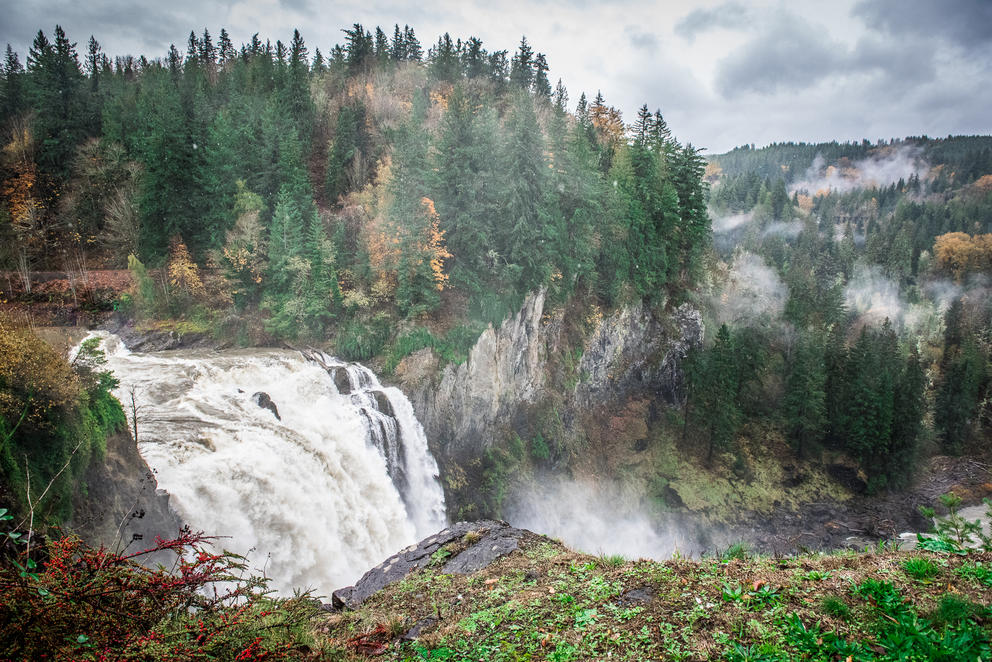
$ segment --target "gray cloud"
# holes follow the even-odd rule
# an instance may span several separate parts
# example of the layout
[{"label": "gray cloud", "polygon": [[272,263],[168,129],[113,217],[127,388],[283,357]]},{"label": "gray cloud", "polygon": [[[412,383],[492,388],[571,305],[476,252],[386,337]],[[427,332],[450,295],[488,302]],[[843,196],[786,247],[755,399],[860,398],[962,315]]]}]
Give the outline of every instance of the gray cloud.
[{"label": "gray cloud", "polygon": [[626,26],[625,32],[631,44],[636,48],[642,49],[652,53],[657,50],[659,43],[656,34],[641,30],[633,26]]},{"label": "gray cloud", "polygon": [[121,3],[111,0],[96,0],[85,3],[65,3],[53,0],[32,3],[9,3],[4,21],[0,25],[0,43],[10,43],[25,59],[31,38],[42,28],[50,40],[56,24],[61,25],[70,39],[78,44],[78,50],[83,51],[90,35],[94,35],[110,55],[143,54],[152,59],[165,55],[171,42],[182,48],[191,28],[200,34],[205,26],[198,21],[209,21],[212,34],[220,17],[200,9],[200,3],[184,0],[157,7],[154,12],[138,7],[122,7]]},{"label": "gray cloud", "polygon": [[803,19],[792,14],[782,14],[736,52],[725,58],[719,66],[716,81],[717,89],[728,99],[747,92],[766,94],[807,89],[845,64],[844,46],[831,40],[823,30],[815,28]]},{"label": "gray cloud", "polygon": [[992,3],[987,0],[943,0],[936,2],[929,0],[863,0],[854,7],[852,14],[863,18],[868,26],[884,32],[892,36],[932,38],[938,37],[967,50],[975,49],[988,50],[992,47]]},{"label": "gray cloud", "polygon": [[752,20],[752,12],[746,7],[737,2],[731,1],[710,9],[697,9],[692,11],[677,22],[674,28],[676,33],[691,41],[700,33],[718,28],[737,29],[747,26]]},{"label": "gray cloud", "polygon": [[279,0],[279,5],[290,10],[302,13],[310,10],[311,4],[310,0]]},{"label": "gray cloud", "polygon": [[184,0],[160,3],[99,0],[71,3],[60,0],[0,0],[0,48],[8,41],[25,61],[33,35],[42,27],[49,36],[58,22],[81,49],[93,33],[109,55],[143,54],[151,58],[164,56],[171,42],[184,51],[187,34],[207,27],[215,38],[224,26],[237,46],[257,31],[262,39],[288,41],[297,26],[312,51],[317,46],[324,52],[345,39],[341,30],[357,21],[371,30],[378,23],[390,34],[394,23],[411,25],[426,48],[447,30],[454,37],[478,36],[488,49],[515,49],[523,33],[536,50],[546,53],[555,79],[562,77],[574,102],[583,90],[590,96],[598,90],[630,120],[642,102],[661,109],[678,138],[719,152],[740,144],[785,140],[878,139],[920,134],[987,133],[990,127],[987,108],[992,107],[992,56],[989,52],[989,0],[948,0],[942,3],[919,0],[840,0],[827,9],[814,0],[744,0],[662,3],[646,0],[598,3],[587,0],[506,0],[497,4],[483,0],[436,0],[428,4],[393,0],[226,0],[220,3]]},{"label": "gray cloud", "polygon": [[860,40],[847,59],[847,68],[849,72],[861,72],[873,74],[880,78],[876,83],[888,81],[891,87],[886,91],[891,93],[934,80],[938,74],[932,51],[928,49],[916,48],[906,48],[903,44],[884,40],[871,36]]}]

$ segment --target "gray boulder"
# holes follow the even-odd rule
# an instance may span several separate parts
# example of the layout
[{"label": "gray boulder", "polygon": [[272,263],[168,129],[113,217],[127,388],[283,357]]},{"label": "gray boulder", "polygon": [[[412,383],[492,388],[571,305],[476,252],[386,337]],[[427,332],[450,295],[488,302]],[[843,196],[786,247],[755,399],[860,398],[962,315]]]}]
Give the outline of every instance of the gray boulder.
[{"label": "gray boulder", "polygon": [[[355,609],[371,596],[387,586],[403,579],[410,572],[442,561],[446,562],[441,572],[447,574],[470,574],[486,567],[497,559],[514,551],[525,531],[517,529],[502,521],[484,520],[473,522],[459,522],[395,554],[366,573],[355,585],[335,590],[332,595],[332,606],[337,609]],[[433,555],[444,546],[458,542],[466,546],[452,557],[445,559],[434,559]]]}]

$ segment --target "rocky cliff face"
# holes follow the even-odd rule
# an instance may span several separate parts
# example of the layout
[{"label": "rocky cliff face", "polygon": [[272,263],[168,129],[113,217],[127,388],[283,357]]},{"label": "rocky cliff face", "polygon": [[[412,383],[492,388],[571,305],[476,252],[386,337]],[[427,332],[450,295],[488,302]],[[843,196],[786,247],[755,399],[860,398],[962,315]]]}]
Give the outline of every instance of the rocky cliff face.
[{"label": "rocky cliff face", "polygon": [[[102,462],[94,462],[87,471],[85,478],[86,490],[75,499],[73,516],[66,528],[80,536],[85,542],[94,547],[103,546],[116,551],[127,548],[130,553],[154,546],[156,535],[166,539],[175,538],[183,523],[169,505],[169,495],[158,488],[154,475],[139,454],[135,443],[128,432],[124,431],[108,437],[106,454]],[[138,559],[144,564],[166,563],[171,565],[175,560],[175,554],[163,554],[161,558]]]},{"label": "rocky cliff face", "polygon": [[658,398],[669,405],[681,404],[684,395],[682,365],[688,351],[702,343],[704,329],[700,312],[685,303],[660,319],[639,302],[618,310],[598,324],[586,344],[579,367],[581,377],[575,392],[576,404],[584,408],[620,399],[636,389],[651,392]]},{"label": "rocky cliff face", "polygon": [[[660,316],[639,303],[622,308],[592,323],[581,348],[566,339],[565,311],[545,311],[546,293],[542,290],[528,296],[519,312],[501,324],[482,333],[463,365],[448,365],[438,374],[438,359],[429,348],[411,355],[400,364],[397,373],[435,450],[444,460],[466,463],[520,424],[529,407],[552,395],[562,406],[566,419],[585,409],[621,400],[635,391],[650,392],[652,397],[674,405],[682,399],[681,364],[689,348],[702,343],[703,327],[700,313],[687,304]],[[575,361],[576,348],[582,350],[581,359]]]}]

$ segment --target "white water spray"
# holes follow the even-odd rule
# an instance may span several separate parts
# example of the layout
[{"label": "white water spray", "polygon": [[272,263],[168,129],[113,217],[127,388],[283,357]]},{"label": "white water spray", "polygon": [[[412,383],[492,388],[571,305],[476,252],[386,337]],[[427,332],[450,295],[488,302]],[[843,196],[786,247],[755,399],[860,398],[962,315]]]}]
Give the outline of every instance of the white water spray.
[{"label": "white water spray", "polygon": [[[408,400],[397,388],[383,388],[373,373],[360,365],[343,363],[320,353],[305,357],[289,350],[179,351],[142,354],[129,352],[115,335],[100,333],[110,368],[121,383],[115,394],[128,408],[133,388],[138,406],[138,444],[140,453],[156,473],[160,487],[172,494],[172,504],[187,523],[209,535],[230,536],[217,544],[248,557],[253,566],[264,569],[280,593],[312,586],[322,595],[356,580],[363,572],[393,552],[445,526],[444,496],[437,481],[438,469]],[[281,417],[255,403],[252,395],[260,391],[269,395]]]}]

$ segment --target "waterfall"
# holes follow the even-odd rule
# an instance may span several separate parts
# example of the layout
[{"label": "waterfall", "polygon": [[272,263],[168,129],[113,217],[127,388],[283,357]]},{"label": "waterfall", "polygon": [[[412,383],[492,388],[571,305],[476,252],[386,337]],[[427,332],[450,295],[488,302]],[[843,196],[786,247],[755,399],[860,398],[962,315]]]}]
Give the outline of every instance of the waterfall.
[{"label": "waterfall", "polygon": [[[218,351],[186,350],[142,354],[129,352],[115,335],[99,332],[110,368],[121,384],[114,392],[129,411],[132,393],[138,409],[138,448],[178,512],[192,528],[222,537],[216,545],[247,556],[252,566],[265,572],[280,593],[313,586],[321,595],[356,580],[363,572],[402,547],[439,530],[445,523],[445,508],[436,465],[410,403],[398,388],[384,387],[365,366],[345,363],[318,352],[302,354],[288,350],[260,349]],[[271,397],[271,409],[256,398],[261,391]]]}]

